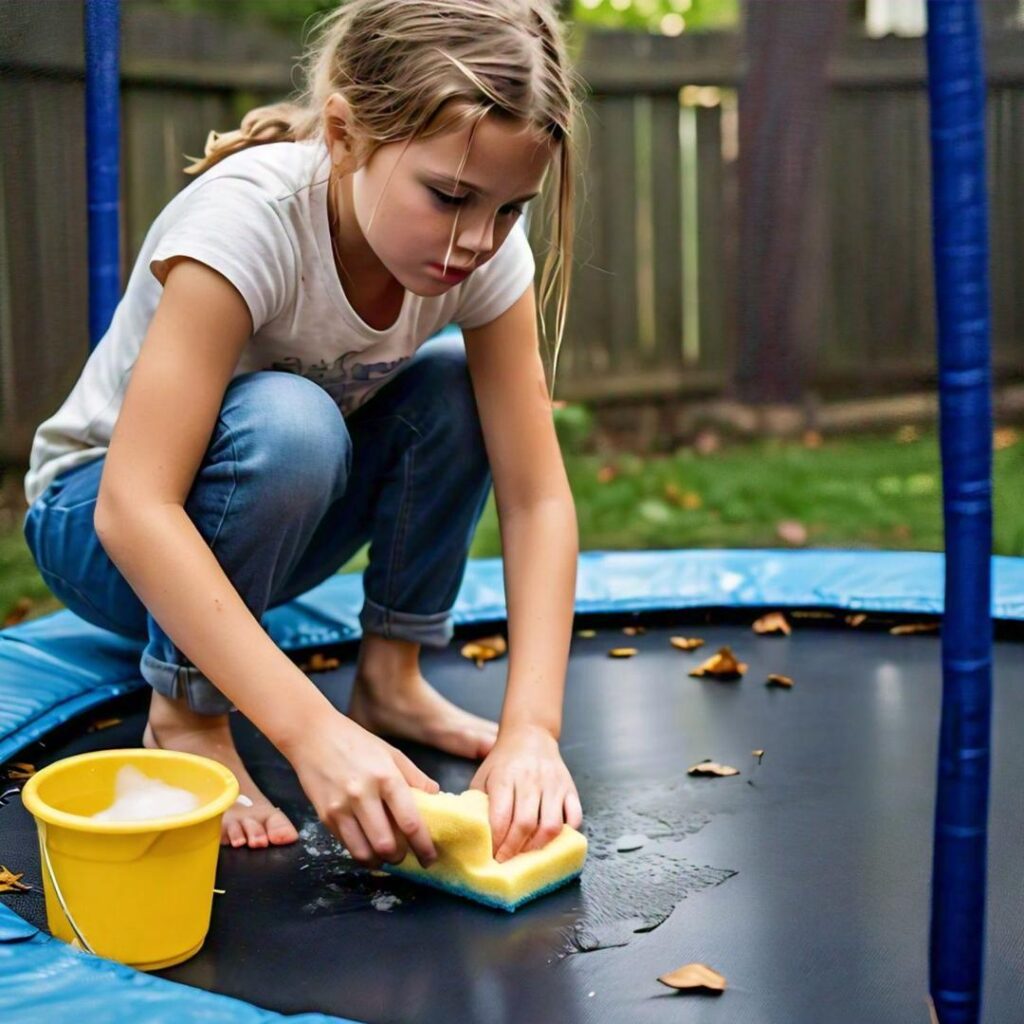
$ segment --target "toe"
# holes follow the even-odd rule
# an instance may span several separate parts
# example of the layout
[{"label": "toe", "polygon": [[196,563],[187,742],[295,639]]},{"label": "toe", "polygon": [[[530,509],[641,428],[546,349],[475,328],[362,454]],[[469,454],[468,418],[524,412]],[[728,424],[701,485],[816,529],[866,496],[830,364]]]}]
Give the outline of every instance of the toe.
[{"label": "toe", "polygon": [[296,842],[298,838],[298,832],[284,813],[276,809],[268,818],[266,824],[266,830],[270,843],[274,845],[285,845]]},{"label": "toe", "polygon": [[242,819],[242,826],[246,840],[250,848],[265,848],[268,844],[267,833],[263,822],[256,818],[252,817],[247,817]]},{"label": "toe", "polygon": [[239,847],[246,844],[246,836],[244,831],[240,822],[236,820],[232,820],[227,823],[226,828],[227,841],[233,847]]}]

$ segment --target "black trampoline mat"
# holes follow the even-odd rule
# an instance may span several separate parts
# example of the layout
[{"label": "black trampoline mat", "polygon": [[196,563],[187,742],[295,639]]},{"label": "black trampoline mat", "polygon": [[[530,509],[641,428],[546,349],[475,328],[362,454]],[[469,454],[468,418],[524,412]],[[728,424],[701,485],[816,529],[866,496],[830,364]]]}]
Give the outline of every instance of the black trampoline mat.
[{"label": "black trampoline mat", "polygon": [[[939,638],[820,627],[798,620],[792,638],[756,637],[747,624],[661,625],[629,638],[613,627],[574,641],[566,698],[562,751],[581,791],[591,851],[582,881],[507,915],[405,882],[357,871],[317,823],[287,764],[243,719],[235,723],[239,745],[257,782],[303,829],[295,846],[261,851],[222,849],[210,936],[199,955],[161,975],[285,1013],[319,1011],[371,1022],[625,1022],[727,1022],[731,1024],[925,1024],[933,803],[941,684]],[[997,643],[984,1020],[996,1023],[1024,1020],[1024,916],[1020,915],[1024,748],[1017,735],[1024,720],[1024,648],[1009,641]],[[479,669],[459,656],[457,641],[447,651],[424,654],[424,673],[444,694],[478,714],[498,714],[506,661]],[[39,867],[33,822],[16,797],[0,810],[4,861],[38,887]],[[88,750],[138,744],[144,720],[142,710],[130,710],[120,725],[49,746],[38,764]],[[656,976],[693,960],[724,973],[730,988],[719,998],[679,995],[658,984]],[[730,644],[750,669],[740,683],[689,678],[687,672],[722,644]],[[466,788],[475,765],[420,748],[404,747],[448,791]],[[313,678],[343,708],[354,666],[345,662],[339,670]],[[686,768],[707,757],[740,768],[738,778],[688,778]],[[37,895],[3,897],[21,915],[42,923]],[[670,634],[702,635],[707,646],[691,655],[668,645]],[[649,837],[640,851],[616,853],[617,836],[638,831]],[[769,671],[793,677],[792,691],[764,687]],[[608,648],[627,645],[640,649],[632,660],[612,660]],[[759,767],[751,751],[766,751]]]}]

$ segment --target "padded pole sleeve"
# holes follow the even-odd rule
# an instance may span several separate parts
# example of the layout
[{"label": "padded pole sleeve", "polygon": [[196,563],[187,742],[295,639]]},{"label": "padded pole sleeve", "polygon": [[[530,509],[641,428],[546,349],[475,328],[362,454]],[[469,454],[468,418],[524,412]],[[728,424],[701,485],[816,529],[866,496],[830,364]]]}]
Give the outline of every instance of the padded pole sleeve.
[{"label": "padded pole sleeve", "polygon": [[927,46],[929,75],[934,269],[937,312],[946,563],[943,638],[943,690],[934,837],[930,950],[930,990],[941,1024],[975,1024],[979,1018],[982,986],[990,741],[992,638],[991,611],[991,440],[992,436],[987,216],[984,120],[985,95],[978,13],[975,0],[929,0]]},{"label": "padded pole sleeve", "polygon": [[95,347],[109,325],[120,296],[119,175],[120,129],[119,74],[120,14],[119,0],[85,0],[86,115],[89,283],[89,328],[90,348]]}]

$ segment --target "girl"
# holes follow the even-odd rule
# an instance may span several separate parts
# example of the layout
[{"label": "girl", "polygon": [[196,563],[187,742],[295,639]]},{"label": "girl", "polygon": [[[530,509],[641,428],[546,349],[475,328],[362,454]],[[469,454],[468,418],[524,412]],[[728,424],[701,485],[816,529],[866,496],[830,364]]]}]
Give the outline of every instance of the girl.
[{"label": "girl", "polygon": [[[62,408],[36,431],[26,483],[26,537],[43,577],[68,607],[93,624],[145,641],[140,672],[153,689],[144,745],[201,753],[230,767],[250,802],[225,814],[221,842],[258,847],[295,842],[296,828],[256,787],[233,746],[227,712],[240,709],[289,760],[319,817],[364,865],[399,861],[409,848],[426,865],[437,855],[409,791],[438,786],[381,736],[408,738],[483,761],[471,784],[488,792],[497,859],[540,846],[582,816],[578,796],[558,749],[578,550],[574,507],[555,437],[537,336],[533,259],[519,220],[554,162],[557,194],[554,241],[540,284],[544,298],[557,293],[555,355],[564,325],[570,248],[572,87],[557,20],[547,0],[352,0],[327,18],[309,59],[304,102],[254,110],[232,134],[210,134],[198,179],[169,202],[149,231],[113,320]],[[428,685],[419,672],[420,646],[443,647],[453,634],[450,614],[492,475],[502,525],[511,658],[500,726],[457,709]],[[337,711],[261,629],[261,615],[328,578],[369,539],[357,674],[347,715]],[[462,326],[464,341],[425,340],[449,322]]]}]

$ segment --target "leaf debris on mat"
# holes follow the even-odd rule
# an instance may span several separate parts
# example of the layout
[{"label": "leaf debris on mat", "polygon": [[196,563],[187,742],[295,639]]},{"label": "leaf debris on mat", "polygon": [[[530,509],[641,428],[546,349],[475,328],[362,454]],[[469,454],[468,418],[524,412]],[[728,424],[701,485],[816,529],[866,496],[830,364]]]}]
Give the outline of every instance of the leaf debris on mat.
[{"label": "leaf debris on mat", "polygon": [[940,627],[938,622],[920,622],[892,626],[888,632],[894,636],[925,634],[934,632],[938,632]]},{"label": "leaf debris on mat", "polygon": [[593,629],[581,629],[576,632],[576,635],[581,638],[592,638],[597,635],[597,631]]},{"label": "leaf debris on mat", "polygon": [[689,672],[691,677],[702,677],[707,676],[724,680],[740,679],[748,668],[747,664],[739,661],[728,646],[723,646],[717,653]]},{"label": "leaf debris on mat", "polygon": [[629,658],[635,656],[638,652],[638,648],[626,647],[619,648],[613,648],[608,651],[608,656],[614,658]]},{"label": "leaf debris on mat", "polygon": [[658,981],[667,986],[681,992],[700,993],[719,995],[726,989],[727,985],[725,977],[705,964],[695,963],[689,963],[658,977]]},{"label": "leaf debris on mat", "polygon": [[35,774],[36,770],[35,766],[26,762],[10,762],[5,769],[6,778],[13,781],[20,781],[29,779]]},{"label": "leaf debris on mat", "polygon": [[696,650],[704,645],[705,641],[700,638],[692,637],[672,636],[669,641],[672,646],[680,650],[687,651],[692,651]]},{"label": "leaf debris on mat", "polygon": [[482,638],[466,643],[461,649],[462,656],[475,662],[478,669],[482,669],[485,662],[496,659],[507,653],[507,642],[501,634]]},{"label": "leaf debris on mat", "polygon": [[715,762],[708,759],[690,767],[687,773],[688,775],[702,777],[728,777],[741,774],[739,770],[733,767]]},{"label": "leaf debris on mat", "polygon": [[764,749],[756,749],[751,752],[753,756],[757,759],[757,763],[761,764],[765,751]]},{"label": "leaf debris on mat", "polygon": [[0,892],[24,891],[28,891],[32,888],[29,884],[23,883],[19,880],[23,877],[24,872],[16,873],[12,872],[4,866],[0,864]]},{"label": "leaf debris on mat", "polygon": [[791,688],[794,686],[794,680],[785,675],[773,673],[768,675],[765,685],[770,687]]},{"label": "leaf debris on mat", "polygon": [[853,628],[857,628],[867,621],[868,616],[864,613],[846,615],[845,621],[847,625]]},{"label": "leaf debris on mat", "polygon": [[102,731],[123,723],[121,718],[114,717],[97,720],[91,723],[87,731],[91,733]]},{"label": "leaf debris on mat", "polygon": [[633,636],[645,634],[647,632],[646,627],[640,626],[627,626],[622,628],[622,633],[628,636]]},{"label": "leaf debris on mat", "polygon": [[329,657],[320,652],[314,652],[307,661],[299,665],[300,671],[315,673],[329,671],[337,668],[341,665],[339,658]]},{"label": "leaf debris on mat", "polygon": [[771,612],[757,619],[752,626],[754,632],[760,635],[791,635],[792,629],[784,614],[777,612]]}]

